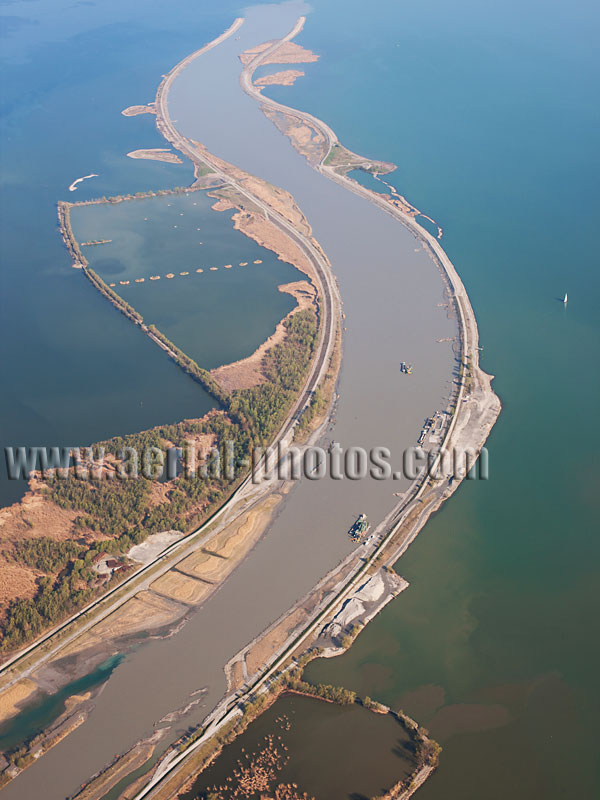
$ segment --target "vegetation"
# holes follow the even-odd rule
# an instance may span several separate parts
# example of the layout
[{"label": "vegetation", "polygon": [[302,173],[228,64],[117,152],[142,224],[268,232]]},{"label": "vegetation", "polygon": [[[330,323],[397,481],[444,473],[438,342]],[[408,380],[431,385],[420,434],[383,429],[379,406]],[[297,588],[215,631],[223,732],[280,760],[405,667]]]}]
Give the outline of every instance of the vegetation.
[{"label": "vegetation", "polygon": [[219,386],[208,371],[199,367],[195,361],[181,350],[153,325],[148,326],[149,331],[167,347],[174,355],[175,361],[210,393],[213,397],[219,401],[222,406],[227,407],[229,400],[229,394]]},{"label": "vegetation", "polygon": [[327,156],[324,161],[324,165],[331,165],[338,156],[343,148],[336,142],[331,148]]},{"label": "vegetation", "polygon": [[33,568],[46,572],[55,572],[65,567],[69,561],[80,556],[83,550],[82,546],[72,541],[57,541],[47,537],[24,539],[15,543],[13,547],[13,555],[15,559]]},{"label": "vegetation", "polygon": [[341,637],[340,644],[344,649],[348,649],[352,644],[363,626],[359,623],[354,623],[351,627],[349,631]]},{"label": "vegetation", "polygon": [[263,370],[269,382],[251,388],[234,392],[229,407],[229,412],[246,421],[249,426],[251,434],[258,443],[264,444],[271,438],[281,424],[291,404],[303,385],[317,343],[318,333],[317,317],[313,310],[306,309],[285,320],[286,336],[284,341],[271,349],[265,357],[263,365]]},{"label": "vegetation", "polygon": [[312,420],[324,411],[326,406],[326,399],[323,391],[319,385],[313,393],[309,404],[304,411],[297,427],[297,430],[299,434],[306,432],[309,428]]},{"label": "vegetation", "polygon": [[91,268],[86,266],[85,271],[92,282],[101,293],[113,302],[113,304],[127,316],[140,325],[143,321],[143,317],[129,304],[108,286],[102,278]]},{"label": "vegetation", "polygon": [[206,165],[196,162],[194,167],[195,173],[195,177],[198,178],[214,173],[214,169]]},{"label": "vegetation", "polygon": [[344,688],[326,684],[312,684],[300,679],[300,671],[292,671],[287,679],[286,685],[288,689],[295,692],[319,698],[324,700],[342,705],[350,705],[356,703],[356,692]]},{"label": "vegetation", "polygon": [[92,579],[91,571],[84,560],[78,559],[72,562],[55,580],[50,576],[43,576],[38,583],[38,592],[32,600],[24,598],[13,601],[9,609],[3,646],[16,646],[41,633],[46,628],[73,612],[91,599],[92,591],[89,585]]},{"label": "vegetation", "polygon": [[[316,346],[318,334],[317,318],[313,310],[304,310],[286,320],[287,336],[266,357],[265,372],[270,382],[231,395],[223,390],[210,375],[153,327],[152,331],[175,355],[176,359],[223,407],[200,420],[191,420],[109,440],[96,446],[96,457],[100,447],[104,448],[107,468],[102,471],[103,477],[90,480],[75,466],[65,478],[54,475],[46,480],[47,497],[61,508],[78,512],[74,526],[82,535],[101,534],[103,540],[95,542],[58,542],[48,537],[26,539],[15,546],[12,553],[14,559],[43,573],[38,579],[37,593],[33,598],[13,601],[7,609],[0,649],[14,648],[38,635],[46,628],[65,618],[90,600],[107,583],[90,566],[99,553],[124,553],[153,533],[171,529],[192,531],[208,518],[227,498],[244,476],[237,471],[213,470],[182,471],[157,497],[153,490],[154,481],[142,475],[133,479],[127,478],[123,450],[131,447],[141,454],[157,447],[163,451],[172,446],[181,448],[184,460],[188,457],[188,438],[207,433],[215,440],[215,451],[223,465],[227,463],[226,443],[232,443],[233,464],[249,463],[253,447],[268,442],[281,424],[303,384]],[[123,479],[114,477],[116,467],[122,467]]]}]

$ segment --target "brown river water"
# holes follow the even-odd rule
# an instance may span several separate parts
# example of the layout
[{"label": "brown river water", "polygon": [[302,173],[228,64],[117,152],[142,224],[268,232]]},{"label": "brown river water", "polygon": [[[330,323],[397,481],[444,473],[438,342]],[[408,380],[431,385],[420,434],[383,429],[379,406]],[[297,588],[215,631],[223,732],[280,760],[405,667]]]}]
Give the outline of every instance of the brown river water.
[{"label": "brown river water", "polygon": [[[180,132],[205,144],[211,152],[291,192],[308,219],[337,276],[346,316],[336,423],[326,436],[344,446],[388,446],[398,467],[403,449],[415,444],[424,418],[447,404],[455,358],[450,344],[435,341],[456,335],[456,323],[446,315],[442,276],[418,243],[400,223],[365,200],[320,176],[291,146],[239,87],[239,53],[252,45],[287,34],[304,7],[299,2],[279,6],[259,6],[246,11],[247,21],[235,36],[191,63],[175,82],[168,100],[171,116]],[[173,709],[186,705],[193,691],[206,686],[207,696],[162,742],[172,741],[186,726],[198,723],[223,696],[226,686],[222,665],[304,594],[352,549],[345,532],[359,513],[365,512],[376,525],[395,504],[394,493],[406,488],[404,481],[300,480],[263,539],[228,580],[172,638],[142,642],[116,669],[97,699],[89,720],[3,790],[3,797],[23,799],[33,797],[61,800],[115,756],[152,731],[154,722]],[[399,361],[413,362],[415,371],[410,378],[399,373]]]}]

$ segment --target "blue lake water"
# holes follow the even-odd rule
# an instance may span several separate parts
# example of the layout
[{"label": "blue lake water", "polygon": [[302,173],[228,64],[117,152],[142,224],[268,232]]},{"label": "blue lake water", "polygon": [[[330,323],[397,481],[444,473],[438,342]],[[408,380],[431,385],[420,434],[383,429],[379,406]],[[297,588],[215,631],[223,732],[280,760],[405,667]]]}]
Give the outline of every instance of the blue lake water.
[{"label": "blue lake water", "polygon": [[205,369],[210,369],[248,356],[273,333],[277,323],[297,304],[289,294],[278,291],[278,285],[305,279],[305,275],[232,227],[232,211],[218,212],[211,209],[216,200],[197,190],[191,193],[132,200],[116,204],[79,206],[71,210],[72,228],[79,242],[111,239],[107,244],[82,247],[91,267],[150,323],[154,324],[172,341]]},{"label": "blue lake water", "polygon": [[[399,164],[391,182],[413,203],[444,226],[444,245],[467,286],[480,326],[484,367],[492,372],[505,409],[489,441],[491,480],[465,485],[428,527],[398,566],[412,586],[363,632],[347,657],[310,667],[309,676],[347,685],[407,709],[444,745],[440,769],[419,793],[425,799],[594,797],[600,784],[595,765],[598,647],[592,628],[598,573],[598,427],[594,424],[600,392],[598,369],[600,279],[594,252],[598,210],[597,7],[586,0],[567,5],[507,2],[497,7],[468,0],[407,5],[386,0],[366,11],[363,3],[316,0],[300,41],[322,56],[292,88],[267,88],[268,95],[323,117],[351,150]],[[68,183],[93,171],[101,174],[78,188],[76,198],[168,187],[191,180],[189,167],[131,161],[123,155],[134,148],[163,146],[150,117],[123,118],[121,108],[152,99],[161,73],[227,27],[240,8],[233,3],[207,9],[192,3],[145,4],[143,21],[131,2],[77,6],[22,2],[7,7],[11,17],[3,64],[2,295],[3,441],[9,444],[82,443],[193,415],[210,404],[207,398],[73,269],[56,230],[56,199],[69,199]],[[14,497],[14,487],[2,481],[5,502]],[[566,310],[557,300],[567,290],[571,299]]]},{"label": "blue lake water", "polygon": [[[193,180],[190,163],[176,165],[128,159],[126,153],[138,148],[165,146],[150,116],[126,118],[119,113],[127,106],[153,99],[161,74],[197,46],[198,39],[210,39],[228,25],[232,13],[226,8],[203,13],[201,26],[191,31],[187,19],[198,10],[190,3],[184,4],[165,21],[161,4],[146,3],[143,22],[134,3],[113,3],[80,6],[45,0],[35,3],[17,2],[7,6],[1,55],[3,77],[0,95],[2,150],[0,209],[0,345],[3,385],[0,401],[0,438],[2,446],[81,445],[171,421],[200,416],[214,405],[210,397],[168,359],[164,353],[111,306],[72,265],[57,228],[56,202],[185,185]],[[4,457],[0,461],[0,500],[4,505],[19,499],[25,487],[22,481],[7,481]],[[71,181],[91,173],[100,174],[68,192]]]}]

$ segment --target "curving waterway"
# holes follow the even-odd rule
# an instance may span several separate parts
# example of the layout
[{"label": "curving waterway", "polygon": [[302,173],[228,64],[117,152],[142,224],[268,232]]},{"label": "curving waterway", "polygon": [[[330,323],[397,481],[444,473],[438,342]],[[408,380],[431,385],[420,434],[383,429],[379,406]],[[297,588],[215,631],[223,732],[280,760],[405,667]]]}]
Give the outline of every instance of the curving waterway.
[{"label": "curving waterway", "polygon": [[[305,7],[299,2],[279,6],[261,6],[246,10],[246,22],[238,34],[191,63],[175,82],[169,97],[169,112],[180,132],[205,144],[211,152],[291,192],[311,224],[316,237],[326,251],[339,282],[345,312],[344,353],[335,426],[327,434],[344,446],[388,446],[399,469],[403,449],[414,444],[425,417],[446,406],[456,362],[448,339],[456,335],[456,322],[447,316],[441,275],[412,235],[392,217],[316,173],[262,114],[259,108],[239,87],[239,51],[287,33]],[[242,565],[174,637],[142,644],[114,670],[87,722],[3,790],[7,798],[23,798],[42,793],[48,798],[63,798],[118,753],[152,731],[154,721],[188,702],[191,692],[206,686],[206,702],[187,716],[180,727],[199,722],[225,691],[223,665],[242,647],[297,600],[352,548],[345,532],[360,511],[377,522],[398,502],[393,493],[406,488],[402,481],[302,481],[293,492],[268,533]],[[397,369],[402,359],[414,364],[414,374],[408,378]]]}]

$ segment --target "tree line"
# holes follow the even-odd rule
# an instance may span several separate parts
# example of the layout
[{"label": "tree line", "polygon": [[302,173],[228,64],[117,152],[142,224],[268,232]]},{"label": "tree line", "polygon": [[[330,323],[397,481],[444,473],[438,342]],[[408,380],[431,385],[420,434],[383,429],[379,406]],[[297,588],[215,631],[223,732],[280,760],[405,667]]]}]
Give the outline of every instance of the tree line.
[{"label": "tree line", "polygon": [[[72,468],[67,478],[54,476],[46,480],[46,494],[61,508],[77,511],[74,527],[83,534],[90,531],[108,537],[94,543],[58,542],[48,537],[24,539],[13,547],[11,555],[14,560],[44,573],[38,580],[37,593],[32,599],[12,600],[2,624],[4,635],[2,649],[15,647],[40,634],[44,629],[60,621],[90,600],[99,589],[99,577],[91,567],[93,559],[102,552],[115,554],[124,553],[153,533],[171,529],[189,531],[197,527],[224,502],[241,478],[238,474],[189,474],[184,471],[170,483],[166,499],[157,503],[152,494],[153,481],[142,476],[132,480],[87,480]],[[282,422],[303,384],[317,343],[318,329],[316,313],[308,308],[285,320],[286,338],[265,356],[263,367],[268,382],[252,388],[229,393],[220,388],[211,376],[161,334],[153,331],[177,355],[181,362],[221,404],[222,408],[201,420],[181,422],[130,435],[116,437],[96,445],[118,459],[124,447],[133,447],[140,453],[152,447],[166,448],[171,443],[186,450],[186,440],[190,435],[212,434],[225,461],[225,441],[233,442],[234,463],[249,461],[254,446],[268,443]]]}]

